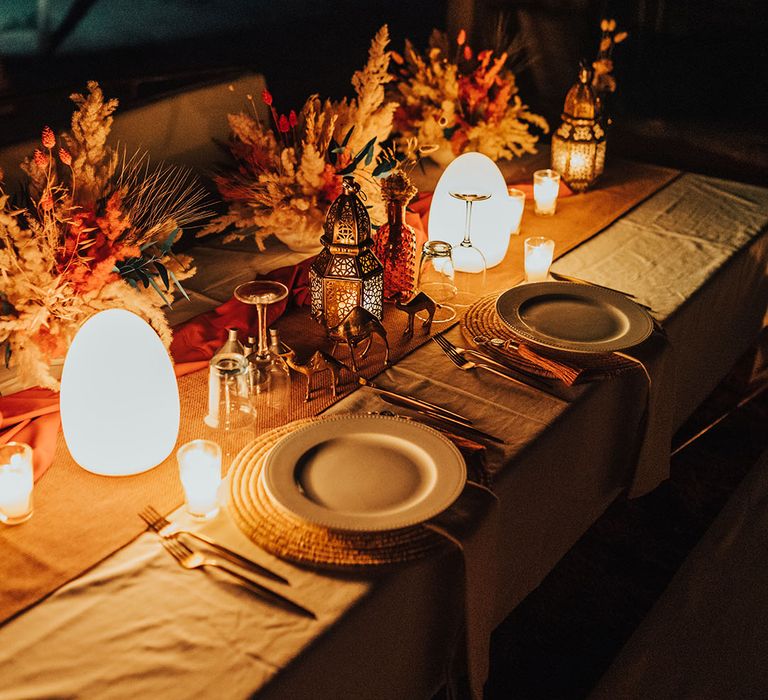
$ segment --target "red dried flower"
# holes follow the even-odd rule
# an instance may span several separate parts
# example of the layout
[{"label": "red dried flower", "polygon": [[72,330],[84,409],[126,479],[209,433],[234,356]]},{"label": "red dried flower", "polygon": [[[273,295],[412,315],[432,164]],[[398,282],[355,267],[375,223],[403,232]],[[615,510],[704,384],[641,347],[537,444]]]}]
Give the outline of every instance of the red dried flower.
[{"label": "red dried flower", "polygon": [[262,93],[262,99],[265,104],[269,106],[272,106],[273,102],[273,98],[270,92],[265,88]]},{"label": "red dried flower", "polygon": [[48,159],[46,155],[39,149],[35,149],[33,156],[33,160],[36,166],[43,168],[47,167],[48,163]]},{"label": "red dried flower", "polygon": [[466,30],[462,28],[459,32],[457,36],[457,44],[460,46],[464,45],[466,41]]},{"label": "red dried flower", "polygon": [[280,115],[278,124],[278,128],[281,133],[287,133],[290,129],[290,125],[288,119],[285,115]]},{"label": "red dried flower", "polygon": [[297,115],[295,111],[296,110],[291,110],[288,117],[289,123],[291,128],[296,127],[296,126],[298,122]]},{"label": "red dried flower", "polygon": [[50,149],[54,148],[55,142],[55,136],[52,130],[49,126],[45,126],[42,132],[42,144],[45,148]]},{"label": "red dried flower", "polygon": [[72,162],[72,156],[67,150],[60,146],[59,151],[59,157],[61,161],[64,165],[71,166]]},{"label": "red dried flower", "polygon": [[464,48],[463,53],[465,60],[471,60],[472,58],[472,51],[469,45],[465,45]]},{"label": "red dried flower", "polygon": [[53,208],[54,203],[53,198],[51,194],[47,194],[46,196],[41,199],[39,203],[43,210],[47,211]]}]

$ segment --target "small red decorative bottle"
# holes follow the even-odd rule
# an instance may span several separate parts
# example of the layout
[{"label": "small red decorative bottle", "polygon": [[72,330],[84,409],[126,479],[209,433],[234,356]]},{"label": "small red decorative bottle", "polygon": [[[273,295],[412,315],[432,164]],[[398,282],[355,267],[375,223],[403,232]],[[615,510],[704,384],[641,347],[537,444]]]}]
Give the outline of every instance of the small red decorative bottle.
[{"label": "small red decorative bottle", "polygon": [[379,228],[375,237],[374,252],[384,268],[384,300],[390,302],[409,298],[415,290],[418,266],[416,246],[416,232],[405,220],[406,206],[418,191],[404,172],[396,171],[382,182],[382,195],[387,205],[387,223]]}]

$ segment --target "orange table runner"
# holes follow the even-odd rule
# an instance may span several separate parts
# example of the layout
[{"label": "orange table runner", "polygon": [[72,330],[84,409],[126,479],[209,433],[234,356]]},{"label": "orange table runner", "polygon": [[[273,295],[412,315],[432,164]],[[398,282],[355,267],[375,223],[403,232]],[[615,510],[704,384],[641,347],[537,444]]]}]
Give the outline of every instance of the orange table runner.
[{"label": "orange table runner", "polygon": [[[27,608],[132,540],[145,528],[135,513],[150,503],[165,513],[179,506],[183,500],[174,453],[155,469],[141,475],[119,478],[100,477],[84,471],[73,462],[59,433],[52,466],[34,486],[35,516],[22,526],[0,528],[0,561],[3,567],[0,588],[0,622]],[[674,179],[678,171],[633,163],[615,164],[597,190],[561,199],[555,218],[535,217],[528,202],[520,236],[513,236],[507,256],[501,264],[488,272],[489,291],[506,289],[523,278],[523,238],[528,235],[544,235],[555,239],[557,258],[588,239]],[[207,392],[207,374],[197,371],[179,379],[182,419],[178,445],[200,435]],[[326,344],[324,332],[303,309],[292,309],[278,321],[284,339],[300,353]],[[346,371],[342,376],[344,384],[338,398],[333,400],[329,392],[319,392],[311,403],[303,403],[304,378],[296,377],[288,420],[316,415],[358,386]],[[414,338],[406,342],[401,335],[406,323],[406,315],[387,306],[384,322],[387,327],[393,363],[427,340],[418,330]],[[197,345],[216,346],[220,324],[200,324],[194,332],[188,330]],[[375,340],[373,349],[361,368],[363,374],[370,377],[382,369],[383,347]],[[48,405],[37,406],[48,417],[48,442],[58,427],[58,415],[49,406],[57,401],[50,395]],[[212,313],[225,321],[229,302]],[[34,410],[20,410],[25,420],[34,417]],[[267,422],[258,424],[259,432],[274,426]],[[7,411],[8,397],[3,397],[0,411]],[[23,425],[26,431],[35,430],[33,423]],[[205,359],[205,354],[184,359]],[[12,417],[3,426],[15,425]],[[205,366],[204,362],[188,368]]]}]

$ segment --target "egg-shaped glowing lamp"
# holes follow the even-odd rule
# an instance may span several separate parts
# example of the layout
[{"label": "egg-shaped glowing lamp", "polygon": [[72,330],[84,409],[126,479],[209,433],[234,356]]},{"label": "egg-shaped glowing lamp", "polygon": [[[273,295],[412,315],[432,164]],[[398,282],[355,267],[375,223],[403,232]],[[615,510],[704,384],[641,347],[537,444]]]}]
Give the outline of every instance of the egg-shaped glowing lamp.
[{"label": "egg-shaped glowing lamp", "polygon": [[[472,208],[470,237],[473,244],[482,251],[488,268],[498,265],[503,259],[508,249],[512,221],[514,213],[504,178],[496,164],[488,156],[475,152],[470,152],[461,155],[451,162],[440,177],[430,206],[428,234],[430,240],[441,240],[456,245],[463,239],[465,224],[465,202],[450,196],[450,192],[469,194],[491,194],[490,198],[481,202],[476,202]],[[456,270],[462,270],[460,263],[457,259]]]},{"label": "egg-shaped glowing lamp", "polygon": [[149,470],[163,461],[171,452],[178,436],[180,413],[178,386],[170,358],[158,335],[143,319],[131,312],[121,309],[110,309],[98,313],[86,320],[75,335],[65,359],[61,383],[60,403],[63,433],[69,451],[75,461],[87,471],[106,476],[120,476],[137,474]]}]

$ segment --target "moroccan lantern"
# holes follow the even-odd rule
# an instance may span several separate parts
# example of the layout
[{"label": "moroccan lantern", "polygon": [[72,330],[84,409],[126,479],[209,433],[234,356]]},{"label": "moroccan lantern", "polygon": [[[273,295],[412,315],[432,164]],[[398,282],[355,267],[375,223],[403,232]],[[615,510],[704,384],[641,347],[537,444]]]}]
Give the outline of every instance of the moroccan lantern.
[{"label": "moroccan lantern", "polygon": [[360,185],[350,176],[344,176],[343,181],[343,191],[330,206],[324,226],[324,233],[321,238],[323,249],[312,264],[310,273],[311,316],[327,328],[336,327],[355,307],[362,307],[381,320],[383,312],[383,266],[372,251],[371,223],[367,210],[359,195]]},{"label": "moroccan lantern", "polygon": [[591,86],[592,74],[590,68],[582,64],[579,70],[578,80],[570,89],[566,96],[561,124],[552,137],[551,152],[551,166],[574,191],[581,192],[591,186],[604,170],[606,144],[605,139],[605,132],[599,118],[596,96]]}]

